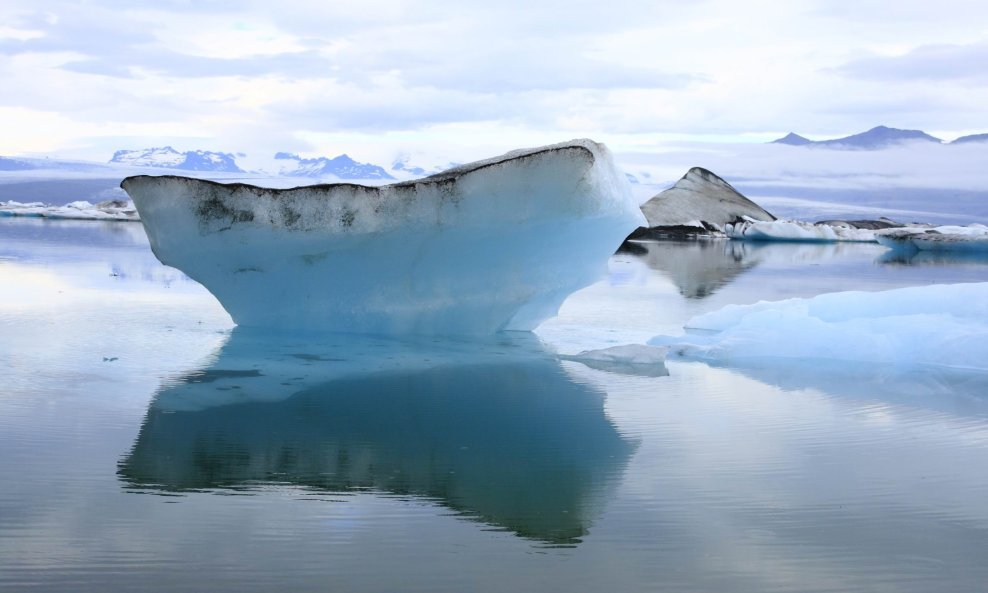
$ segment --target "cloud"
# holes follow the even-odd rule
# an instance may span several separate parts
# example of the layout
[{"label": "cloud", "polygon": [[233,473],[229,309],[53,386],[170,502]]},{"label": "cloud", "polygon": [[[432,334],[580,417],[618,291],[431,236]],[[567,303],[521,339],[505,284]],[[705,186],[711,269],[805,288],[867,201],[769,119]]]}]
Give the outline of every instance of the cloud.
[{"label": "cloud", "polygon": [[975,69],[984,60],[985,44],[943,45],[981,37],[987,9],[966,0],[943,0],[934,8],[918,0],[905,0],[886,21],[887,5],[879,0],[861,0],[852,11],[836,0],[806,2],[705,0],[699,2],[616,0],[603,6],[598,0],[545,1],[515,0],[482,4],[439,0],[368,0],[364,2],[304,1],[281,5],[265,1],[93,0],[82,5],[65,0],[6,0],[0,7],[0,78],[5,82],[0,104],[59,114],[86,129],[105,128],[106,137],[121,137],[120,127],[166,122],[209,138],[255,128],[280,141],[315,133],[381,133],[483,123],[491,145],[524,129],[533,137],[559,134],[565,137],[667,134],[736,136],[751,132],[795,131],[826,136],[857,132],[880,123],[946,132],[968,130],[985,118],[988,87]]},{"label": "cloud", "polygon": [[851,61],[836,69],[840,74],[853,78],[881,81],[957,81],[962,83],[980,85],[988,84],[988,69],[984,68],[988,61],[988,42],[982,42],[965,45],[924,45],[899,56],[878,56],[862,58]]}]

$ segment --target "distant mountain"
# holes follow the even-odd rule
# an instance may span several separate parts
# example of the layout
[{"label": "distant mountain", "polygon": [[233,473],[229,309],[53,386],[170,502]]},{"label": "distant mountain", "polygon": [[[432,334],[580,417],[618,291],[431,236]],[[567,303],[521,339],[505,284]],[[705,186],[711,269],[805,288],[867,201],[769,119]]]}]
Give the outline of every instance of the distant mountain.
[{"label": "distant mountain", "polygon": [[410,165],[408,162],[408,157],[400,157],[393,161],[391,169],[395,171],[403,172],[418,176],[423,176],[428,174],[432,174],[439,171],[428,171],[422,167]]},{"label": "distant mountain", "polygon": [[410,174],[416,176],[425,176],[437,174],[456,167],[463,163],[450,162],[444,165],[439,165],[426,168],[419,166],[409,164],[410,157],[406,156],[401,156],[393,161],[391,170]]},{"label": "distant mountain", "polygon": [[378,179],[391,180],[396,179],[380,166],[368,163],[359,163],[345,154],[330,159],[325,157],[313,158],[302,158],[296,154],[283,152],[275,153],[275,159],[288,162],[290,166],[281,168],[281,174],[296,177],[322,177],[328,175],[347,180]]},{"label": "distant mountain", "polygon": [[0,171],[8,171],[27,170],[36,168],[35,166],[29,163],[22,161],[5,157],[0,157]]},{"label": "distant mountain", "polygon": [[988,142],[988,133],[982,133],[984,134],[979,134],[964,136],[957,138],[949,144],[960,144],[982,142]]},{"label": "distant mountain", "polygon": [[770,143],[788,144],[786,145],[800,146],[815,143],[813,141],[794,133],[791,132],[784,137],[773,141]]},{"label": "distant mountain", "polygon": [[840,138],[818,141],[813,141],[793,133],[774,141],[776,143],[800,146],[821,146],[829,148],[838,148],[868,150],[876,150],[910,141],[921,141],[932,142],[940,144],[942,140],[919,130],[906,130],[882,126],[878,126],[865,132]]},{"label": "distant mountain", "polygon": [[179,152],[169,146],[158,148],[152,148],[140,150],[119,150],[114,153],[113,158],[108,162],[138,166],[167,168],[192,171],[227,172],[239,173],[243,171],[236,163],[234,154],[198,150],[196,151]]}]

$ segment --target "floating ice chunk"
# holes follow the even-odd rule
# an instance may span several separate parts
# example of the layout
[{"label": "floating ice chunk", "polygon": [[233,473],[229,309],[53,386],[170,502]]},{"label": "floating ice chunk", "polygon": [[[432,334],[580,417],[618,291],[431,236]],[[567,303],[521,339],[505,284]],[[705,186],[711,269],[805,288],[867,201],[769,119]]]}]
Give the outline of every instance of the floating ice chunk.
[{"label": "floating ice chunk", "polygon": [[906,364],[926,364],[946,367],[988,370],[988,283],[915,287],[870,293],[856,291],[824,294],[811,298],[759,303],[745,306],[730,305],[720,310],[693,318],[687,324],[687,335],[676,337],[659,336],[648,342],[654,345],[670,345],[672,355],[727,364],[763,359],[819,359]]},{"label": "floating ice chunk", "polygon": [[875,229],[856,228],[848,223],[815,223],[792,220],[761,221],[745,217],[743,221],[725,225],[725,233],[729,238],[756,241],[828,242],[876,242]]},{"label": "floating ice chunk", "polygon": [[502,330],[530,330],[554,313],[568,294],[595,281],[606,272],[606,261],[630,231],[644,222],[628,183],[605,147],[587,139],[539,148],[517,151],[415,181],[377,187],[348,184],[322,185],[280,190],[170,176],[126,178],[122,185],[136,202],[155,254],[164,263],[178,268],[210,289],[239,325],[390,334],[487,334]]},{"label": "floating ice chunk", "polygon": [[979,223],[966,226],[942,226],[930,228],[922,227],[911,227],[885,230],[877,233],[876,238],[880,244],[896,249],[935,251],[988,252],[988,227]]},{"label": "floating ice chunk", "polygon": [[575,355],[561,355],[560,359],[579,362],[591,368],[622,374],[649,376],[665,376],[669,374],[664,362],[669,348],[662,346],[653,346],[637,344],[630,344],[601,349],[581,352]]},{"label": "floating ice chunk", "polygon": [[138,221],[137,212],[132,202],[125,200],[108,200],[94,205],[87,201],[75,201],[62,206],[48,205],[40,202],[22,203],[14,201],[0,202],[0,216],[40,217],[54,219]]}]

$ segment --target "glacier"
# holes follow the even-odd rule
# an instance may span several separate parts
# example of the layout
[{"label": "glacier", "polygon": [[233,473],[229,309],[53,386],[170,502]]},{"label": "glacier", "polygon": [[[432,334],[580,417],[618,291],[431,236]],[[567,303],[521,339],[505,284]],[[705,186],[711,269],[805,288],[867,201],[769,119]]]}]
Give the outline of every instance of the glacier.
[{"label": "glacier", "polygon": [[719,310],[695,317],[686,323],[686,336],[658,336],[649,341],[649,345],[670,346],[670,356],[727,365],[744,365],[766,360],[806,361],[810,360],[878,363],[896,365],[924,365],[961,370],[988,371],[988,282],[911,287],[875,292],[851,291],[748,305],[729,305]]},{"label": "glacier", "polygon": [[133,176],[120,184],[134,200],[156,257],[203,284],[217,298],[238,325],[377,334],[485,335],[504,330],[530,330],[553,315],[567,295],[604,277],[608,258],[631,231],[645,222],[628,183],[605,146],[589,140],[576,141],[516,151],[417,180],[376,187],[348,184],[318,185],[281,190],[173,176]]}]

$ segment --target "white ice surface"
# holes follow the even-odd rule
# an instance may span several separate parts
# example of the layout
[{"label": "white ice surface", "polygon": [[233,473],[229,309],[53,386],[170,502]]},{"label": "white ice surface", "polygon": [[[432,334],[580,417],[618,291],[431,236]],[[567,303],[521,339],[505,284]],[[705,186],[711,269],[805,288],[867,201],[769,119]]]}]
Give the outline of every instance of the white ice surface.
[{"label": "white ice surface", "polygon": [[60,206],[50,205],[39,202],[23,203],[15,201],[0,202],[0,216],[11,216],[38,217],[56,219],[139,221],[137,211],[132,202],[125,202],[112,200],[93,204],[87,201],[76,201]]},{"label": "white ice surface", "polygon": [[885,363],[901,365],[923,365],[988,371],[988,282],[903,288],[878,292],[853,291],[824,294],[812,298],[727,306],[719,310],[692,318],[686,325],[687,336],[657,336],[648,342],[653,345],[669,345],[674,356],[728,365],[768,359],[785,359],[793,361],[820,360]]},{"label": "white ice surface", "polygon": [[733,239],[760,241],[834,242],[848,241],[853,242],[875,242],[875,230],[859,229],[846,225],[837,225],[821,224],[792,220],[761,221],[745,217],[745,221],[735,224],[726,224],[724,234]]},{"label": "white ice surface", "polygon": [[302,188],[280,192],[244,185],[224,185],[181,177],[138,177],[125,179],[124,186],[135,200],[155,253],[163,263],[181,269],[212,292],[239,325],[386,334],[487,334],[502,330],[530,330],[555,313],[566,296],[606,275],[607,259],[631,231],[645,223],[625,177],[617,170],[606,147],[586,140],[512,153],[456,168],[439,176],[376,188],[347,184]]}]

